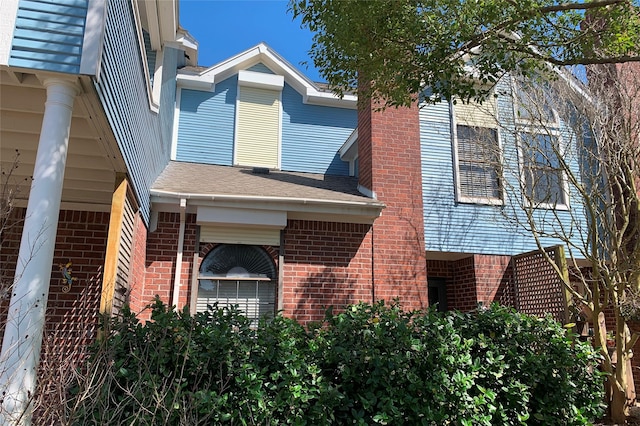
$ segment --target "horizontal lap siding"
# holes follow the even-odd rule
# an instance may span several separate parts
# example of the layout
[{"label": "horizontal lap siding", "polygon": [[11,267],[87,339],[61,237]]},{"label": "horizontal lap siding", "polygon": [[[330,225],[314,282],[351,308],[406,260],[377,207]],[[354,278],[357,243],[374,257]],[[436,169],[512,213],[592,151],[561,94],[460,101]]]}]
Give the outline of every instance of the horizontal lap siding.
[{"label": "horizontal lap siding", "polygon": [[[502,206],[492,206],[469,203],[457,203],[455,198],[450,108],[448,103],[444,102],[439,104],[424,106],[420,112],[422,160],[425,243],[427,251],[457,252],[499,254],[507,254],[524,251],[522,237],[508,229],[501,212]],[[510,143],[501,135],[503,144]]]},{"label": "horizontal lap siding", "polygon": [[265,65],[263,63],[259,63],[247,69],[249,71],[258,72],[268,74],[274,74],[274,72]]},{"label": "horizontal lap siding", "polygon": [[11,66],[78,74],[80,67],[88,0],[68,0],[62,5],[49,2],[30,0],[20,0],[10,55],[9,64]]},{"label": "horizontal lap siding", "polygon": [[239,165],[278,168],[279,164],[278,158],[279,154],[280,92],[250,87],[240,87],[239,92],[237,133],[236,138],[236,150],[235,163]]},{"label": "horizontal lap siding", "polygon": [[126,0],[110,0],[107,4],[107,17],[100,78],[95,83],[96,88],[132,179],[144,219],[148,222],[150,206],[149,188],[168,161],[170,136],[161,133],[157,114],[151,111],[148,99],[146,78],[141,57],[144,52],[140,51],[130,2]]},{"label": "horizontal lap siding", "polygon": [[216,85],[214,92],[207,92],[185,89],[181,89],[180,108],[176,160],[181,161],[223,165],[232,165],[233,159],[234,130],[237,89],[237,75]]},{"label": "horizontal lap siding", "polygon": [[356,110],[303,104],[302,96],[291,87],[285,83],[282,97],[283,107],[282,142],[282,169],[288,171],[319,173],[349,176],[349,164],[339,159],[338,151],[342,145],[357,125],[357,114]]},{"label": "horizontal lap siding", "polygon": [[[468,203],[457,203],[455,199],[450,116],[449,106],[446,102],[435,105],[424,105],[420,112],[425,239],[426,251],[433,251],[511,255],[536,249],[535,241],[527,232],[510,222],[506,217],[516,218],[524,223],[523,214],[517,206],[521,196],[518,185],[519,173],[518,154],[513,129],[513,108],[508,84],[504,79],[495,90],[499,95],[497,104],[498,112],[502,126],[499,131],[502,146],[505,186],[507,190],[505,206],[496,206]],[[570,224],[569,213],[559,212],[564,224]],[[560,243],[553,239],[543,239],[543,245],[549,246]],[[540,210],[540,215],[551,213],[547,210]]]}]

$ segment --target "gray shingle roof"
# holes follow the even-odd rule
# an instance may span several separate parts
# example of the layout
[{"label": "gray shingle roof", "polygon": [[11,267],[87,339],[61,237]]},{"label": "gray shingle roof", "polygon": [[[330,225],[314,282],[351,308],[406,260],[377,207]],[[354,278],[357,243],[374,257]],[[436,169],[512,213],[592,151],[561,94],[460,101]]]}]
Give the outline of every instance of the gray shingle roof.
[{"label": "gray shingle roof", "polygon": [[357,191],[357,179],[352,177],[323,175],[318,174],[272,171],[268,174],[255,174],[252,169],[226,166],[170,161],[153,185],[151,191],[174,194],[219,195],[279,198],[289,198],[293,201],[302,199],[335,202],[356,203],[374,206],[382,206],[382,202],[366,197]]}]

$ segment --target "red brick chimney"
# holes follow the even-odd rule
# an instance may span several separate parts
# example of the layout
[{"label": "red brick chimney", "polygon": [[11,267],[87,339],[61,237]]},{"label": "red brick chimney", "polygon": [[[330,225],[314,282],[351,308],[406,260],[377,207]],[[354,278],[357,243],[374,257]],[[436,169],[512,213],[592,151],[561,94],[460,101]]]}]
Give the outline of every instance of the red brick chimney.
[{"label": "red brick chimney", "polygon": [[375,298],[387,300],[398,298],[405,309],[418,309],[428,306],[423,213],[419,110],[416,104],[409,108],[388,108],[383,111],[376,110],[377,103],[370,100],[360,100],[358,112],[358,143],[359,185],[362,192],[375,197],[386,205],[381,216],[375,221],[372,229],[373,237],[373,275]]}]

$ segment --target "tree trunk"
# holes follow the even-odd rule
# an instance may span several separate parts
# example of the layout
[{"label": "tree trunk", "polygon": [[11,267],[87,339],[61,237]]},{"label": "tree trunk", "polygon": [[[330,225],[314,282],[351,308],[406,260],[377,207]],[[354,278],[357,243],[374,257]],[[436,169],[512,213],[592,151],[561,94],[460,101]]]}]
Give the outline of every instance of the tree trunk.
[{"label": "tree trunk", "polygon": [[609,376],[609,386],[611,391],[610,410],[611,410],[610,415],[613,423],[622,425],[626,422],[628,411],[626,389],[621,389],[616,381],[615,376]]}]

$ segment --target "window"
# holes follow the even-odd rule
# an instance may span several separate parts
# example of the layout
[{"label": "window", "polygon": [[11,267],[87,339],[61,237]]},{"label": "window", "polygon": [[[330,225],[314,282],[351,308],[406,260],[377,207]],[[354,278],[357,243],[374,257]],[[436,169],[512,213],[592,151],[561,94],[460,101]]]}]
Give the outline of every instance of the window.
[{"label": "window", "polygon": [[483,105],[473,102],[464,103],[460,102],[453,106],[454,127],[453,128],[456,189],[458,201],[475,203],[502,204],[501,163],[500,146],[497,125],[497,103],[495,98],[489,98]]},{"label": "window", "polygon": [[521,81],[517,81],[515,85],[516,95],[516,117],[520,122],[524,122],[547,125],[556,123],[556,117],[553,109],[550,104],[550,100],[548,97],[548,92],[539,87],[527,82]]},{"label": "window", "polygon": [[205,311],[208,305],[217,304],[219,308],[237,306],[252,322],[252,326],[257,326],[259,319],[265,317],[273,317],[276,310],[276,267],[271,257],[262,247],[236,244],[222,244],[215,247],[202,261],[198,279],[196,311]]},{"label": "window", "polygon": [[563,171],[560,161],[561,155],[558,135],[535,132],[521,132],[520,137],[523,168],[523,183],[526,197],[528,202],[537,207],[555,207],[567,205],[564,187]]},{"label": "window", "polygon": [[472,200],[501,200],[501,194],[497,129],[456,125],[458,162],[458,183],[460,197]]},{"label": "window", "polygon": [[551,88],[517,79],[515,83],[515,108],[520,148],[523,194],[527,203],[535,207],[549,208],[566,207],[568,203],[562,159],[563,155],[559,133],[559,122],[552,106]]}]

